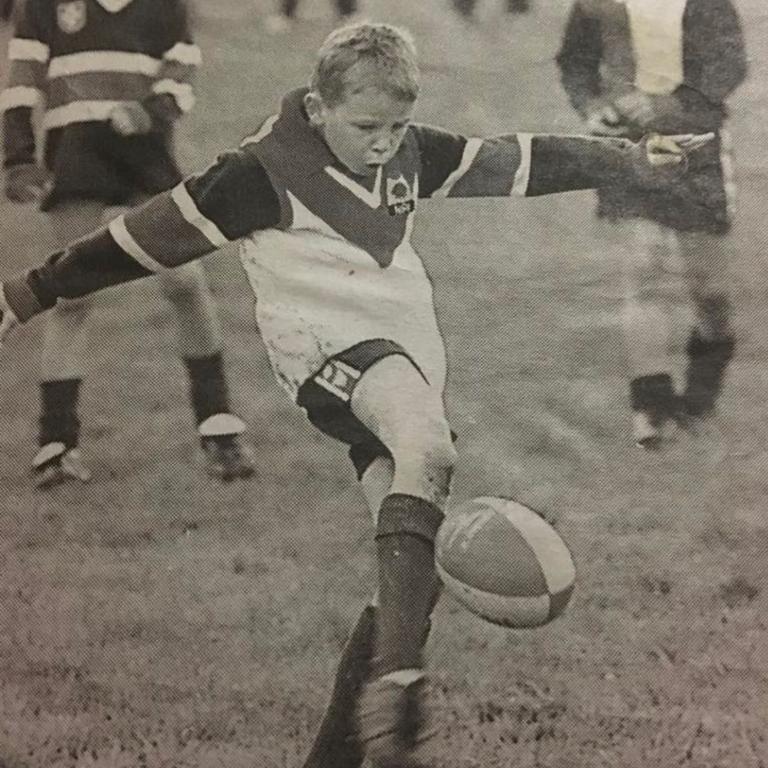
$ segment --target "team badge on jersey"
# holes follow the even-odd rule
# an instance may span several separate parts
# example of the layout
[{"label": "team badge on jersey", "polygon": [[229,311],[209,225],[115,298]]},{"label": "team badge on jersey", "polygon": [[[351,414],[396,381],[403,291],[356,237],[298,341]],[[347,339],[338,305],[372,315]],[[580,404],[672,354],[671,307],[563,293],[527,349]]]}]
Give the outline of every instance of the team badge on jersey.
[{"label": "team badge on jersey", "polygon": [[64,32],[68,34],[75,34],[83,29],[87,20],[87,11],[86,0],[70,0],[67,2],[62,2],[57,5],[57,20],[59,28]]},{"label": "team badge on jersey", "polygon": [[415,200],[412,188],[402,174],[396,178],[387,178],[386,183],[386,203],[390,215],[401,215],[410,213],[415,210]]}]

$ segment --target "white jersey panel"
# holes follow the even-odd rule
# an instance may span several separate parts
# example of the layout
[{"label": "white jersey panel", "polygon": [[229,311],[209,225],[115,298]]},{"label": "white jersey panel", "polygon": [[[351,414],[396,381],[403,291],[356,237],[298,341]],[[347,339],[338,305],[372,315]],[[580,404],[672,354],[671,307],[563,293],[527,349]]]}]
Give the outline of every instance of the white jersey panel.
[{"label": "white jersey panel", "polygon": [[276,377],[294,400],[303,383],[322,368],[328,358],[366,340],[387,339],[400,343],[418,365],[431,384],[443,391],[446,377],[446,362],[444,346],[434,311],[432,286],[421,260],[406,237],[387,268],[383,268],[366,252],[338,236],[324,223],[323,233],[312,229],[270,230],[255,233],[241,243],[241,260],[256,297],[256,316]]}]

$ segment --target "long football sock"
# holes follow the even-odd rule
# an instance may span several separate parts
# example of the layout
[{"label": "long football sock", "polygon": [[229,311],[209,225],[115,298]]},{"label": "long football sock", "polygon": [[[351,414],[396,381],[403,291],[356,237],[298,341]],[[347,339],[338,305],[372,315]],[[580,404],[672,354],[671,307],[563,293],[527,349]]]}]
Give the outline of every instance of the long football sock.
[{"label": "long football sock", "polygon": [[689,338],[686,349],[688,357],[688,364],[686,372],[686,385],[684,400],[686,412],[691,416],[706,416],[714,411],[717,399],[721,391],[726,370],[735,350],[735,338],[730,335],[710,340],[702,338],[694,329]]},{"label": "long football sock", "polygon": [[229,395],[224,369],[222,352],[217,352],[210,355],[199,357],[188,357],[184,360],[189,376],[190,395],[197,425],[216,414],[230,412]]},{"label": "long football sock", "polygon": [[369,604],[363,610],[345,646],[338,666],[330,701],[303,768],[360,768],[364,756],[362,748],[354,737],[355,731],[354,724],[355,708],[360,690],[370,673],[374,634],[376,609]]},{"label": "long football sock", "polygon": [[384,499],[380,509],[376,538],[379,582],[379,604],[377,613],[374,666],[373,671],[377,677],[400,669],[421,668],[425,632],[439,589],[434,562],[434,539],[443,517],[442,511],[434,504],[424,499],[404,494],[391,494]]},{"label": "long football sock", "polygon": [[61,442],[68,448],[76,447],[79,441],[80,423],[77,413],[81,378],[46,381],[40,383],[41,411],[39,422],[39,446],[54,442]]}]

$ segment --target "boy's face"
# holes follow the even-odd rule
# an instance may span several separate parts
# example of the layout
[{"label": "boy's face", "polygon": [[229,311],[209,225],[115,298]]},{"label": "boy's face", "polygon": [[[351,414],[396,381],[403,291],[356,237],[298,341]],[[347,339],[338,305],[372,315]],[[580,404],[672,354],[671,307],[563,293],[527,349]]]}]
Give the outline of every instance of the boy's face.
[{"label": "boy's face", "polygon": [[305,105],[311,124],[320,130],[328,147],[337,159],[356,175],[365,176],[375,176],[377,169],[395,155],[402,141],[415,109],[415,102],[398,100],[374,84],[356,92],[347,94],[343,101],[333,106],[327,105],[317,93],[309,93],[305,98]]}]

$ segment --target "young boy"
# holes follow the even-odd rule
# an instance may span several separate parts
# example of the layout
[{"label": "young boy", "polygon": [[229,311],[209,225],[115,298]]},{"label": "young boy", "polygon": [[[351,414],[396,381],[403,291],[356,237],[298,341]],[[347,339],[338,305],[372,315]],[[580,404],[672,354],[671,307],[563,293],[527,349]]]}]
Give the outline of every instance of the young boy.
[{"label": "young boy", "polygon": [[[737,13],[729,0],[575,0],[558,57],[564,88],[594,134],[636,138],[648,132],[714,132],[717,139],[694,157],[685,178],[660,194],[632,186],[599,189],[598,215],[624,222],[628,240],[626,270],[628,289],[625,305],[624,324],[631,369],[629,389],[635,442],[646,448],[660,448],[666,429],[681,420],[692,426],[713,412],[735,344],[727,271],[732,246],[729,237],[733,190],[732,167],[724,125],[727,99],[746,75],[744,43]],[[693,324],[687,346],[688,361],[682,397],[676,392],[669,350],[671,309],[681,301],[669,284],[671,270],[680,272],[675,263],[680,261],[693,310]]]},{"label": "young boy", "polygon": [[191,261],[233,240],[242,239],[241,260],[258,299],[255,313],[276,377],[314,426],[347,444],[376,524],[378,587],[376,604],[365,609],[343,655],[332,703],[306,766],[341,768],[359,765],[364,752],[377,768],[417,766],[415,747],[423,734],[424,648],[430,615],[438,595],[432,546],[448,496],[456,454],[443,403],[446,368],[445,349],[435,317],[431,283],[409,240],[418,198],[536,195],[617,182],[630,173],[650,184],[661,173],[651,163],[681,160],[680,145],[694,147],[699,139],[657,140],[637,145],[626,140],[510,134],[481,141],[411,123],[420,85],[414,46],[406,34],[386,24],[361,24],[336,30],[322,46],[309,88],[290,92],[275,115],[235,151],[223,155],[209,168],[53,256],[42,266],[3,284],[1,339],[15,324],[53,306],[59,298],[77,296]]},{"label": "young boy", "polygon": [[[0,100],[4,112],[5,192],[16,204],[38,201],[62,246],[100,225],[108,208],[130,204],[175,185],[182,179],[172,151],[173,123],[193,106],[192,78],[201,56],[191,37],[184,0],[49,0],[28,0],[17,11],[16,35],[9,45],[10,80]],[[216,311],[201,265],[189,264],[180,271],[160,271],[158,285],[175,312],[179,349],[189,377],[191,401],[208,472],[225,480],[253,474],[251,450],[241,443],[242,420],[231,414],[222,354],[222,340]],[[78,449],[80,433],[78,397],[86,366],[90,303],[84,299],[59,303],[49,312],[43,341],[39,449],[33,461],[34,482],[41,489],[72,479],[86,481],[91,475]],[[45,169],[37,164],[32,112],[37,100],[44,100]]]}]

